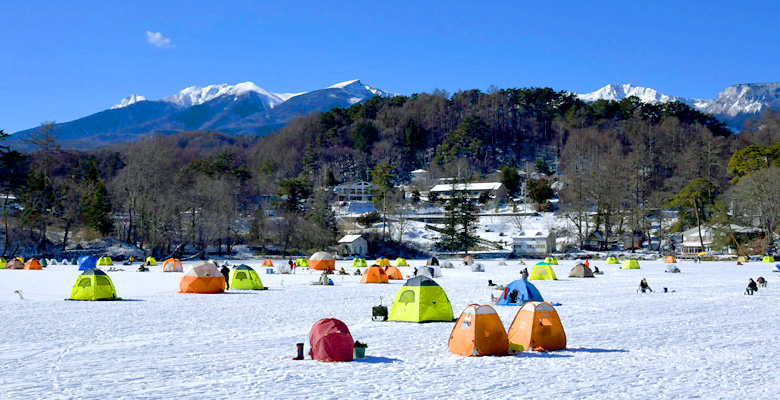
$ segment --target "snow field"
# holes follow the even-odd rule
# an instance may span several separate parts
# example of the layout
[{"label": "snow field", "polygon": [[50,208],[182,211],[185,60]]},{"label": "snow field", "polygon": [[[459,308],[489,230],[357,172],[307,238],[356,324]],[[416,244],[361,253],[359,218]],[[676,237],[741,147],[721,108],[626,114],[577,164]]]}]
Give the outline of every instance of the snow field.
[{"label": "snow field", "polygon": [[[1,399],[43,398],[52,399],[143,399],[178,398],[220,399],[269,397],[274,398],[569,398],[615,399],[653,396],[659,398],[778,398],[771,384],[779,349],[776,277],[770,264],[751,263],[738,267],[732,262],[679,263],[682,274],[664,274],[665,263],[641,261],[641,270],[621,270],[600,260],[590,263],[606,273],[593,279],[566,278],[576,262],[563,260],[554,268],[559,281],[533,281],[546,300],[556,304],[568,338],[567,350],[548,353],[529,352],[507,357],[460,357],[447,352],[447,342],[453,323],[415,324],[371,321],[371,307],[380,301],[389,306],[403,281],[386,284],[358,284],[359,276],[333,276],[335,287],[309,286],[320,274],[299,269],[296,275],[267,275],[260,261],[233,261],[254,267],[270,290],[257,292],[233,291],[217,295],[178,294],[179,273],[161,273],[158,266],[148,273],[134,272],[136,267],[114,266],[127,271],[109,272],[122,302],[65,302],[78,273],[75,266],[51,266],[42,271],[0,271],[0,318],[2,325],[0,392]],[[308,343],[308,331],[319,318],[335,317],[347,323],[355,339],[368,343],[366,358],[349,363],[325,363],[293,360],[296,342]],[[442,269],[444,276],[435,280],[447,291],[456,317],[470,303],[487,304],[493,291],[486,286],[488,278],[502,285],[520,277],[516,260],[499,267],[498,260],[480,260],[488,272],[474,274],[453,259],[456,269]],[[765,276],[770,284],[753,296],[742,295],[749,277]],[[507,329],[519,307],[496,307]],[[635,293],[643,276],[656,292],[649,294]],[[349,261],[337,261],[337,266],[353,272]],[[414,267],[424,264],[424,260],[409,260]],[[410,275],[413,268],[402,267],[403,274]],[[13,290],[23,290],[24,302]],[[525,260],[529,271],[536,261]]]}]

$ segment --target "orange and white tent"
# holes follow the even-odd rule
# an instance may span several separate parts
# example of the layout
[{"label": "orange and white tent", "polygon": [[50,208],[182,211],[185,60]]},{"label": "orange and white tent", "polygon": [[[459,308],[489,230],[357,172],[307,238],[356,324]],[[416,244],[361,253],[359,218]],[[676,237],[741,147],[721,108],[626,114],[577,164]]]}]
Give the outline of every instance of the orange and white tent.
[{"label": "orange and white tent", "polygon": [[676,263],[677,261],[675,257],[671,255],[670,255],[666,257],[665,262],[666,263]]},{"label": "orange and white tent", "polygon": [[184,272],[183,266],[180,260],[173,258],[169,258],[164,261],[161,268],[161,272]]},{"label": "orange and white tent", "polygon": [[400,270],[396,267],[388,267],[386,268],[385,269],[385,273],[390,280],[402,280],[404,279],[403,275]]},{"label": "orange and white tent", "polygon": [[383,268],[376,265],[372,265],[364,270],[361,278],[360,283],[388,283],[388,277]]},{"label": "orange and white tent", "polygon": [[25,262],[24,267],[23,269],[28,270],[42,270],[42,267],[40,263],[37,259],[30,259]]},{"label": "orange and white tent", "polygon": [[331,254],[327,252],[322,251],[314,254],[310,257],[309,262],[308,268],[316,270],[335,270],[335,258]]},{"label": "orange and white tent", "polygon": [[182,277],[180,283],[180,293],[217,293],[224,292],[225,288],[225,279],[214,264],[210,263],[203,263],[189,269]]},{"label": "orange and white tent", "polygon": [[516,315],[508,331],[508,336],[511,349],[515,351],[541,350],[548,351],[565,349],[566,343],[566,336],[561,321],[554,307],[549,302],[541,302],[531,301],[524,304]]},{"label": "orange and white tent", "polygon": [[486,305],[471,304],[464,310],[458,319],[451,333],[448,346],[451,353],[466,356],[508,355],[509,351],[509,344],[506,332],[500,318],[493,307]]},{"label": "orange and white tent", "polygon": [[273,267],[274,265],[271,259],[265,259],[262,265],[263,266],[269,267]]}]

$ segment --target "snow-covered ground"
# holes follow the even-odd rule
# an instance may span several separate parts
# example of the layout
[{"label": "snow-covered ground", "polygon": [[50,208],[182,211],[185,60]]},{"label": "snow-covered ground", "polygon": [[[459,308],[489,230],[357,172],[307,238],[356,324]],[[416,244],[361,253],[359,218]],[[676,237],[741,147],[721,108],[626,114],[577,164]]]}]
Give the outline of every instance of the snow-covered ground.
[{"label": "snow-covered ground", "polygon": [[[258,261],[250,261],[270,290],[209,295],[177,294],[181,273],[108,272],[124,302],[64,302],[78,273],[75,266],[53,266],[41,271],[0,271],[0,319],[2,323],[0,347],[0,399],[159,399],[182,398],[213,399],[240,398],[581,398],[604,399],[635,398],[726,398],[777,399],[775,366],[780,352],[777,277],[770,264],[752,263],[738,267],[732,262],[679,263],[682,274],[666,274],[663,262],[641,262],[641,270],[621,270],[602,261],[592,262],[606,273],[593,279],[567,279],[575,261],[563,261],[554,268],[559,281],[534,281],[546,300],[556,303],[568,338],[567,350],[548,353],[523,353],[515,356],[471,358],[453,355],[446,350],[452,323],[413,324],[371,321],[371,308],[382,296],[386,306],[403,283],[359,284],[357,276],[336,276],[334,287],[309,286],[318,274],[300,269],[296,275],[267,275]],[[366,359],[348,363],[294,361],[296,342],[307,342],[308,329],[320,318],[341,318],[349,327],[355,339],[369,343]],[[469,303],[487,303],[494,292],[487,287],[487,279],[504,284],[519,277],[517,261],[481,261],[486,267],[486,273],[473,273],[462,267],[443,270],[444,277],[436,279],[449,295],[456,317]],[[753,296],[742,295],[749,277],[767,277],[770,285]],[[517,307],[497,307],[506,328],[511,322]],[[655,293],[636,294],[636,286],[644,276]],[[337,262],[351,272],[347,261]],[[22,289],[24,301],[13,291]]]}]

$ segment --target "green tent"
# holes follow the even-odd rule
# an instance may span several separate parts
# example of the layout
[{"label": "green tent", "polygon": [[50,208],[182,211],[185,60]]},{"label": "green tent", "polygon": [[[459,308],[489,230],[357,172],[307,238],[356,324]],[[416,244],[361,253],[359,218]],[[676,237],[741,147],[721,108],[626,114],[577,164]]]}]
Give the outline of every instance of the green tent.
[{"label": "green tent", "polygon": [[99,258],[97,265],[104,266],[108,266],[113,265],[113,260],[109,257],[105,256]]},{"label": "green tent", "polygon": [[633,258],[624,261],[622,265],[621,269],[641,269],[637,260]]},{"label": "green tent", "polygon": [[73,286],[69,300],[122,300],[117,297],[115,289],[111,280],[106,273],[98,269],[88,269],[79,276]]},{"label": "green tent", "polygon": [[767,255],[762,258],[762,262],[765,263],[774,263],[775,261],[774,257],[772,256]]},{"label": "green tent", "polygon": [[157,263],[156,259],[150,256],[145,259],[145,265],[148,266],[156,266],[157,264]]},{"label": "green tent", "polygon": [[72,266],[73,265],[78,265],[78,258],[72,258],[70,262]]},{"label": "green tent", "polygon": [[308,267],[308,260],[305,258],[297,258],[294,263],[297,267]]},{"label": "green tent", "polygon": [[620,263],[617,257],[613,256],[608,256],[606,259],[606,264],[618,264]]},{"label": "green tent", "polygon": [[399,290],[396,295],[389,313],[388,320],[393,321],[423,322],[440,321],[452,322],[454,316],[451,304],[444,290],[432,279],[422,276],[418,276],[408,280]]},{"label": "green tent", "polygon": [[557,280],[557,277],[551,265],[545,262],[541,262],[536,264],[532,270],[530,276],[527,278],[530,280]]},{"label": "green tent", "polygon": [[546,264],[553,265],[558,265],[558,263],[556,259],[552,256],[547,256],[544,261]]},{"label": "green tent", "polygon": [[41,258],[39,262],[42,267],[46,267],[48,266],[48,262],[45,258]]},{"label": "green tent", "polygon": [[403,258],[400,257],[395,260],[395,266],[397,267],[404,266],[408,266],[408,265],[407,261]]},{"label": "green tent", "polygon": [[259,276],[255,270],[247,265],[241,264],[231,270],[229,276],[229,285],[231,289],[256,290],[263,290],[265,289]]},{"label": "green tent", "polygon": [[362,258],[355,258],[352,263],[352,267],[357,268],[366,268],[367,266],[366,260]]},{"label": "green tent", "polygon": [[0,269],[5,269],[7,262],[4,258],[0,257]]}]

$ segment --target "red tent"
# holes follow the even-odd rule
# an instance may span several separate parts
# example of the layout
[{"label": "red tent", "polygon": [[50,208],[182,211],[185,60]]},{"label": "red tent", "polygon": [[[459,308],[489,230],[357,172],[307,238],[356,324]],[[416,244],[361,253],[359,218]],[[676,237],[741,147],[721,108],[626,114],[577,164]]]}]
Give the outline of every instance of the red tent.
[{"label": "red tent", "polygon": [[311,349],[309,353],[313,360],[329,362],[353,361],[353,350],[354,342],[348,328],[341,320],[332,319],[321,319],[314,324],[309,335],[309,340]]}]

